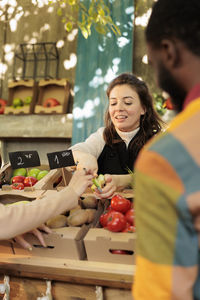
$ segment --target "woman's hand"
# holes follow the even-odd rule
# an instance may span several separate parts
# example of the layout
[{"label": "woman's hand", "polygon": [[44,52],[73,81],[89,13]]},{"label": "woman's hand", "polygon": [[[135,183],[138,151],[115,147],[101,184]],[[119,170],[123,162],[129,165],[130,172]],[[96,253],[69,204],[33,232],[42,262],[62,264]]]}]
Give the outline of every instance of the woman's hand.
[{"label": "woman's hand", "polygon": [[115,192],[117,189],[117,183],[114,175],[106,174],[104,175],[105,181],[105,185],[102,189],[102,192],[99,192],[96,188],[95,194],[94,192],[95,196],[96,196],[102,199],[104,199],[112,197]]},{"label": "woman's hand", "polygon": [[[47,233],[51,233],[52,232],[50,228],[49,228],[44,224],[37,228],[27,233],[31,233],[36,236],[39,241],[43,247],[46,247],[46,244],[43,236],[40,230],[41,230]],[[14,238],[15,242],[19,244],[21,247],[30,251],[32,250],[32,245],[26,241],[25,236],[25,234],[21,235],[19,235]]]},{"label": "woman's hand", "polygon": [[68,186],[72,188],[76,193],[79,196],[81,196],[87,188],[93,184],[92,181],[93,177],[94,177],[91,170],[81,169],[83,170],[79,170],[75,171],[70,181]]},{"label": "woman's hand", "polygon": [[76,168],[77,170],[81,170],[85,168],[86,170],[90,170],[92,174],[96,175],[97,174],[98,168],[97,159],[92,155],[88,153],[82,152],[81,151],[73,150],[73,154],[75,162],[77,162],[77,166]]},{"label": "woman's hand", "polygon": [[97,190],[95,192],[95,196],[96,196],[102,199],[111,198],[114,194],[116,191],[120,191],[126,188],[131,186],[132,180],[132,175],[128,174],[116,175],[105,174],[105,185],[102,189],[102,193]]}]

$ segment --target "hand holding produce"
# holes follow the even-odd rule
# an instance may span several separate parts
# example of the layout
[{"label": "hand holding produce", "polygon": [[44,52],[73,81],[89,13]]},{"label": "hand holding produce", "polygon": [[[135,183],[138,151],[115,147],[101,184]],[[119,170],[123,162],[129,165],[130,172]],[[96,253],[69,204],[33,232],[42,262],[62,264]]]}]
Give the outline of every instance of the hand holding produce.
[{"label": "hand holding produce", "polygon": [[86,174],[84,170],[77,170],[73,175],[70,181],[68,186],[72,188],[79,196],[83,194],[87,187],[91,186],[92,184],[93,175],[90,174],[90,171]]},{"label": "hand holding produce", "polygon": [[94,192],[96,189],[100,192],[102,192],[102,188],[105,183],[105,180],[104,175],[101,174],[97,177],[92,179],[93,185],[92,184],[91,188]]},{"label": "hand holding produce", "polygon": [[117,189],[117,185],[115,181],[115,177],[114,176],[109,174],[105,174],[104,177],[104,186],[102,188],[101,194],[96,188],[94,191],[96,195],[97,196],[101,198],[102,199],[106,199],[111,197]]}]

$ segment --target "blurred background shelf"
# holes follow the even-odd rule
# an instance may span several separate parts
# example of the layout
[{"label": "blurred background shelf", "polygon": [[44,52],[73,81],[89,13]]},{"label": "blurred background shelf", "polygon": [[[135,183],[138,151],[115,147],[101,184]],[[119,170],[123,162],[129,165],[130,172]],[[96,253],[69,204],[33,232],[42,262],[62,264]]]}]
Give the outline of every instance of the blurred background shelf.
[{"label": "blurred background shelf", "polygon": [[46,155],[46,153],[65,150],[70,147],[71,143],[72,131],[72,114],[54,115],[41,115],[43,116],[32,114],[34,115],[0,115],[0,123],[1,131],[0,135],[1,145],[1,153],[2,165],[8,162],[8,152],[28,150],[37,150],[39,154],[42,165],[48,162]]}]

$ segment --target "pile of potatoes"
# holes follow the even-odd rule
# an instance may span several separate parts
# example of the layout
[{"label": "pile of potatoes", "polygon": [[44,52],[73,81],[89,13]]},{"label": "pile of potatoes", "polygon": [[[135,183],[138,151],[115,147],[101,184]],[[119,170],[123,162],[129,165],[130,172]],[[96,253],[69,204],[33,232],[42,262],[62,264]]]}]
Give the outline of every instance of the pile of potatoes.
[{"label": "pile of potatoes", "polygon": [[49,219],[48,221],[47,219],[46,225],[51,228],[59,228],[69,226],[80,226],[84,224],[89,224],[93,222],[97,210],[98,200],[93,196],[88,196],[84,198],[79,200],[79,205],[73,209],[65,213]]}]

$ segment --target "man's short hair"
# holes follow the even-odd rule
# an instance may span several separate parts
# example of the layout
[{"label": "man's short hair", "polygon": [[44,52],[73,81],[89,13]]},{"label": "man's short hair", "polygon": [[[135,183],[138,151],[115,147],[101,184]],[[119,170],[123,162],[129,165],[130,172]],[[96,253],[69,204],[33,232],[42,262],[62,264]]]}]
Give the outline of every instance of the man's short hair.
[{"label": "man's short hair", "polygon": [[175,38],[183,42],[186,47],[196,55],[200,56],[200,0],[158,0],[154,5],[152,11],[146,30],[146,41],[159,48],[160,44],[163,39],[171,39]]}]

